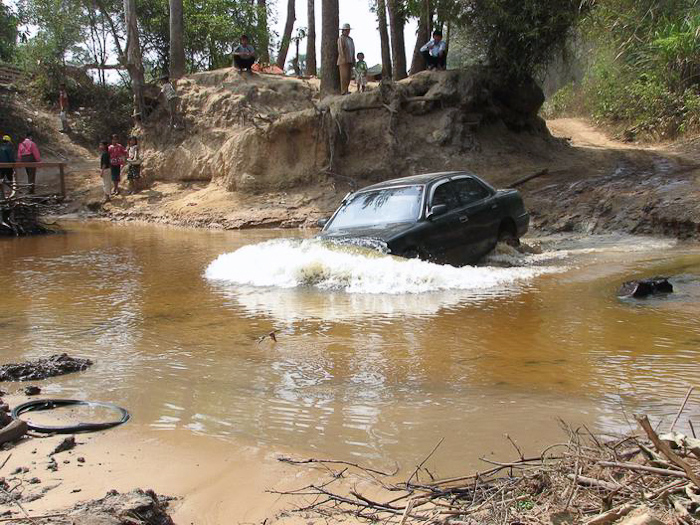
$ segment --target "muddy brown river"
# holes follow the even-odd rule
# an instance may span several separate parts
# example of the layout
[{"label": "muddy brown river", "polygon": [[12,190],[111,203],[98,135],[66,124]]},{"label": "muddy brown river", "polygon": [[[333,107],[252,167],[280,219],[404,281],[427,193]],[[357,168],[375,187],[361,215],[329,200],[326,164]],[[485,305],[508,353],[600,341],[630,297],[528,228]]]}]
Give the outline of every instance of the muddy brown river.
[{"label": "muddy brown river", "polygon": [[[46,237],[0,240],[0,355],[3,363],[64,352],[93,359],[96,365],[85,372],[39,382],[46,396],[110,401],[127,407],[134,415],[130,427],[153,439],[173,431],[196,439],[203,435],[264,448],[384,464],[412,464],[444,436],[446,448],[467,451],[458,468],[480,456],[509,450],[502,435],[507,432],[530,451],[557,440],[558,418],[605,433],[627,428],[632,414],[642,411],[670,422],[689,384],[697,382],[700,369],[700,248],[666,240],[624,237],[542,239],[544,254],[527,256],[504,251],[476,268],[457,269],[378,255],[359,248],[330,247],[305,238],[311,234],[280,231],[221,232],[89,222],[67,224],[67,233]],[[617,299],[616,290],[624,280],[654,275],[669,275],[678,292],[671,296],[637,301]],[[436,459],[441,475],[457,470],[448,452]],[[700,415],[700,402],[691,399],[686,415]],[[264,335],[276,330],[276,342]],[[19,388],[5,382],[3,390]]]}]

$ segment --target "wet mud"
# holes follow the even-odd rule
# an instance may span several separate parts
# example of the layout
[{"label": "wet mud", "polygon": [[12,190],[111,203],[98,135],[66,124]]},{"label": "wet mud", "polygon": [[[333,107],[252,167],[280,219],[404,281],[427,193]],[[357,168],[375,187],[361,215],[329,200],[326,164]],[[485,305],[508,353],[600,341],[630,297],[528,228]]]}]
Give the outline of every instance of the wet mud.
[{"label": "wet mud", "polygon": [[7,364],[0,366],[0,381],[26,381],[39,380],[86,370],[94,363],[88,359],[71,357],[66,354],[61,354],[26,362]]}]

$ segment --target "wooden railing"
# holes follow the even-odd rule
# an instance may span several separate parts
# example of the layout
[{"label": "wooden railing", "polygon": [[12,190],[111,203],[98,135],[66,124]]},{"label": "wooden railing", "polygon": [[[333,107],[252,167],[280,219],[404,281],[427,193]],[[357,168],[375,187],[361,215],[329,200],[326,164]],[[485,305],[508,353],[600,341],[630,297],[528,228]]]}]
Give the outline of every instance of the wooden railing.
[{"label": "wooden railing", "polygon": [[44,168],[59,168],[60,188],[61,195],[65,198],[66,196],[65,173],[65,168],[66,164],[61,162],[17,162],[13,163],[0,163],[0,169],[5,168],[35,168],[39,169]]}]

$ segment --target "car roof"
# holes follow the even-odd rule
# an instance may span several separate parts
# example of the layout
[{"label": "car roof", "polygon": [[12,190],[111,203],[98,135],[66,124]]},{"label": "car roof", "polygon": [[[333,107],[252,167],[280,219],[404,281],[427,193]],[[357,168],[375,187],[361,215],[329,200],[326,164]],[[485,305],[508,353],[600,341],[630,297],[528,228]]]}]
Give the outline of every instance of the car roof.
[{"label": "car roof", "polygon": [[383,189],[402,186],[413,185],[426,185],[430,183],[447,177],[460,175],[475,176],[474,174],[468,171],[449,171],[445,172],[439,172],[414,175],[390,180],[386,181],[362,188],[357,191],[363,191]]}]

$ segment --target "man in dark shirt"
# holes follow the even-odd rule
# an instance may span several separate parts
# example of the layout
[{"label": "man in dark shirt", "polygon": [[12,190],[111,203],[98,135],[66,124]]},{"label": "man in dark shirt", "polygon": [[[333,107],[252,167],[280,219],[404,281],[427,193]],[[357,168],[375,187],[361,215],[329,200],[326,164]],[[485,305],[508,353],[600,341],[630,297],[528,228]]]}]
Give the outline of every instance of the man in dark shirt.
[{"label": "man in dark shirt", "polygon": [[109,202],[112,189],[111,166],[111,161],[108,149],[109,145],[108,141],[101,141],[99,148],[101,153],[100,160],[100,166],[105,202]]},{"label": "man in dark shirt", "polygon": [[[5,198],[7,194],[6,188],[8,188],[10,193],[10,198],[14,193],[15,168],[0,168],[0,191],[2,191],[3,198]],[[10,136],[5,135],[0,146],[0,162],[5,163],[12,163],[16,162],[15,150]]]},{"label": "man in dark shirt", "polygon": [[245,70],[250,71],[256,59],[255,54],[255,50],[252,45],[250,45],[247,35],[242,35],[240,39],[240,44],[234,49],[233,56],[234,65],[241,73]]}]

